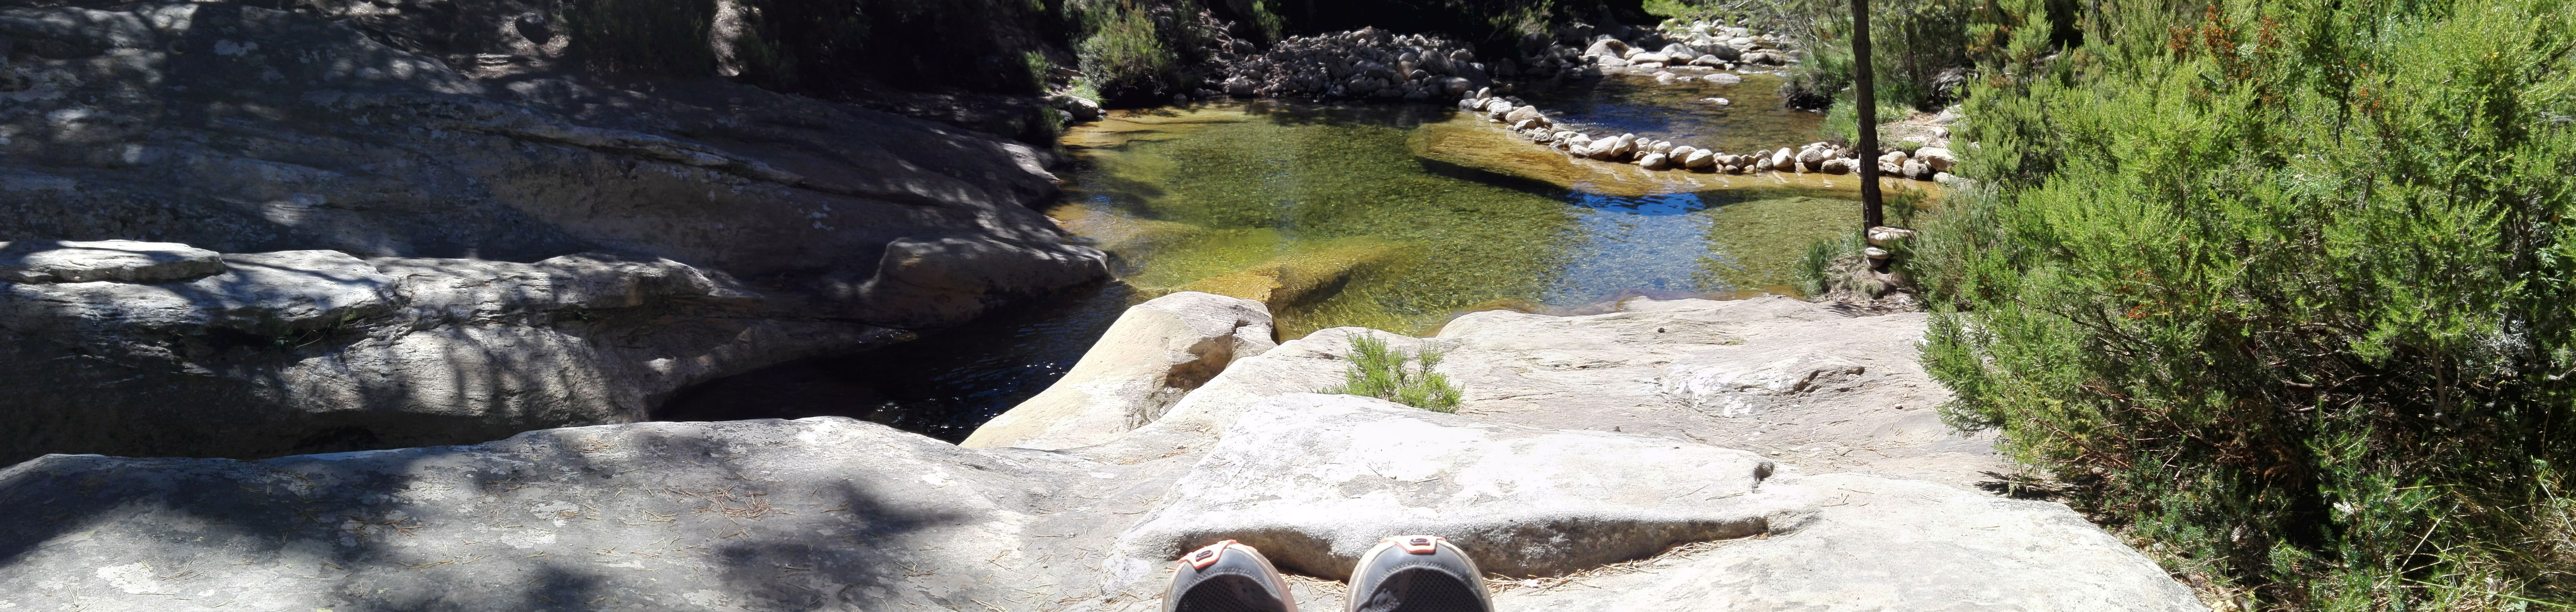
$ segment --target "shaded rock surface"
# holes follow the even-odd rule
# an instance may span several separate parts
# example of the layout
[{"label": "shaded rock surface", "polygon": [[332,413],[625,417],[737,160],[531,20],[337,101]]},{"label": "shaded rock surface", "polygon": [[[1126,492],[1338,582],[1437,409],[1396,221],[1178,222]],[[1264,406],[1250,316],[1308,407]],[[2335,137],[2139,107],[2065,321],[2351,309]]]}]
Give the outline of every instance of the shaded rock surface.
[{"label": "shaded rock surface", "polygon": [[51,262],[6,255],[0,358],[19,366],[0,376],[0,461],[53,452],[246,456],[486,440],[531,428],[638,420],[669,390],[760,365],[901,339],[905,330],[956,324],[1004,301],[1105,276],[1100,252],[1072,245],[1030,205],[1054,198],[1053,154],[957,128],[711,80],[610,83],[571,69],[560,24],[542,21],[552,5],[494,0],[421,11],[329,2],[297,4],[311,15],[225,2],[0,7],[0,76],[0,238],[16,249],[42,241],[138,240],[174,244],[110,258],[97,246]]},{"label": "shaded rock surface", "polygon": [[[536,431],[488,444],[238,461],[51,456],[0,471],[0,507],[52,518],[13,522],[0,532],[6,605],[168,609],[545,609],[578,600],[585,609],[877,609],[950,606],[1010,610],[1154,610],[1171,559],[1203,539],[1249,538],[1293,570],[1327,575],[1384,531],[1437,530],[1472,539],[1481,563],[1546,575],[1713,537],[1747,536],[1677,560],[1694,579],[1657,581],[1618,592],[1622,609],[1902,609],[2195,610],[2190,594],[2147,560],[2055,503],[2002,500],[1930,484],[1865,475],[1765,475],[1761,458],[1742,452],[1629,434],[1546,430],[1445,415],[1349,396],[1287,395],[1248,406],[1222,435],[1146,428],[1105,446],[1065,452],[962,448],[848,418],[637,424]],[[1506,590],[1496,601],[1505,610],[1571,605],[1545,591]],[[1309,591],[1306,606],[1338,604]],[[1625,577],[1577,577],[1582,586]]]}]

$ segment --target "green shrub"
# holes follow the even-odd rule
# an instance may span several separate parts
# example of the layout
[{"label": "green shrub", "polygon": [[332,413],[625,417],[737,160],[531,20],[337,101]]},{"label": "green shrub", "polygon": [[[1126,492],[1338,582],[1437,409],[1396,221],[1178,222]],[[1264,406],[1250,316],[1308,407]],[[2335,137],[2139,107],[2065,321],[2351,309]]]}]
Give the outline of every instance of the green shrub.
[{"label": "green shrub", "polygon": [[1857,230],[1839,239],[1820,240],[1811,244],[1798,263],[1796,283],[1804,299],[1821,301],[1840,300],[1871,300],[1884,296],[1893,288],[1884,281],[1864,252],[1868,245],[1864,231]]},{"label": "green shrub", "polygon": [[1015,94],[1040,93],[1047,72],[1054,65],[1047,53],[1063,56],[1065,27],[1046,3],[1023,0],[744,0],[746,20],[743,35],[734,46],[743,66],[742,80],[773,89],[826,94],[848,93],[873,85],[945,88]]},{"label": "green shrub", "polygon": [[2264,610],[2534,610],[2576,607],[2576,499],[2566,495],[2576,438],[2576,226],[2576,10],[2561,0],[2228,0],[2196,12],[2159,4],[2104,4],[2079,19],[2080,45],[2055,27],[2013,30],[1970,97],[1965,172],[1984,186],[1955,196],[1914,253],[1935,312],[1925,351],[1926,368],[1958,395],[1943,415],[1958,426],[2001,429],[2004,450],[2077,486],[2075,501],[2122,528],[2174,569],[2211,578],[2207,593],[2239,593]]},{"label": "green shrub", "polygon": [[[1972,68],[1979,47],[1977,23],[1999,19],[2003,11],[1992,2],[1980,0],[1871,1],[1872,66],[1875,79],[1875,96],[1883,104],[1931,110],[1956,98],[1957,73],[1946,83],[1943,74]],[[1840,97],[1847,101],[1854,66],[1850,45],[1852,26],[1849,0],[1794,0],[1778,3],[1780,14],[1765,21],[1792,37],[1802,60],[1788,70],[1781,87],[1785,99],[1803,108],[1820,108]]]},{"label": "green shrub", "polygon": [[1106,102],[1122,104],[1152,103],[1181,89],[1180,60],[1164,41],[1165,33],[1149,10],[1123,1],[1106,11],[1080,46],[1080,69]]},{"label": "green shrub", "polygon": [[622,74],[684,77],[710,75],[714,63],[709,36],[714,14],[714,0],[575,0],[566,8],[563,16],[570,36],[568,53],[593,69]]},{"label": "green shrub", "polygon": [[1346,384],[1318,391],[1322,393],[1356,395],[1383,399],[1436,412],[1455,413],[1463,393],[1442,374],[1432,371],[1444,357],[1439,351],[1427,348],[1410,358],[1370,334],[1353,334],[1349,339],[1351,365],[1345,374]]}]

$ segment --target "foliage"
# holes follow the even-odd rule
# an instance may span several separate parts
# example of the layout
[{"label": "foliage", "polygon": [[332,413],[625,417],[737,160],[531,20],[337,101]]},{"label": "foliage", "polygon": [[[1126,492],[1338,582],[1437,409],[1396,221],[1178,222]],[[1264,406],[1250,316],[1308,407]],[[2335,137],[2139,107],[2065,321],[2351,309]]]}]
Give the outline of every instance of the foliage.
[{"label": "foliage", "polygon": [[1138,6],[1135,2],[1120,2],[1089,18],[1094,24],[1079,50],[1082,71],[1106,102],[1133,104],[1156,101],[1160,97],[1183,89],[1179,59],[1164,39],[1181,36],[1179,32],[1165,32],[1180,29],[1181,24],[1175,23],[1168,11],[1158,18],[1151,8]]},{"label": "foliage", "polygon": [[565,10],[563,17],[571,37],[569,54],[596,70],[640,76],[693,76],[707,74],[714,60],[708,44],[714,9],[714,2],[661,2],[653,0],[575,0]]},{"label": "foliage", "polygon": [[[1839,143],[1856,143],[1858,139],[1857,105],[1853,103],[1853,93],[1845,89],[1833,102],[1819,128],[1819,133],[1822,138]],[[1876,119],[1882,124],[1909,116],[1913,111],[1909,105],[1881,98],[1877,106]],[[1882,148],[1898,144],[1882,140]]]},{"label": "foliage", "polygon": [[1798,266],[1798,288],[1807,300],[1870,300],[1884,295],[1890,288],[1873,269],[1864,252],[1868,246],[1864,232],[1857,230],[1839,239],[1820,240],[1812,244],[1802,256]]},{"label": "foliage", "polygon": [[2062,11],[2046,2],[2000,5],[2017,19],[1992,19],[1961,135],[1964,171],[1982,187],[1955,195],[1914,252],[1935,313],[1925,350],[1926,368],[1958,394],[1943,415],[1959,427],[1999,428],[2008,452],[2080,486],[2078,502],[2119,524],[2175,568],[2211,579],[2206,593],[2245,597],[2261,609],[2492,610],[2576,607],[2576,504],[2566,466],[2576,459],[2576,321],[2576,240],[2568,239],[2576,185],[2576,7],[2559,0],[2226,0],[2204,7],[2145,1]]},{"label": "foliage", "polygon": [[[1345,394],[1379,398],[1436,412],[1455,413],[1463,393],[1442,374],[1432,371],[1443,359],[1442,352],[1427,347],[1412,358],[1390,348],[1385,341],[1366,333],[1352,334],[1349,339],[1351,366],[1345,373],[1345,384],[1318,392],[1332,394]],[[1408,368],[1408,361],[1418,365]]]},{"label": "foliage", "polygon": [[937,85],[1003,93],[1037,93],[1043,85],[1045,72],[1053,66],[1045,51],[1059,43],[1061,30],[1045,3],[1022,0],[747,0],[745,31],[735,45],[742,62],[743,80],[775,89],[798,91],[842,92],[841,88],[865,86],[847,77],[855,75],[903,86]]},{"label": "foliage", "polygon": [[[2007,14],[1992,0],[1930,0],[1908,1],[1875,0],[1869,3],[1874,93],[1880,103],[1931,110],[1955,100],[1982,43],[1978,36],[1993,32],[1975,27],[1980,21],[1993,22]],[[1850,44],[1853,27],[1849,0],[1788,0],[1770,23],[1790,37],[1802,60],[1790,68],[1782,84],[1783,96],[1801,107],[1820,108],[1839,98],[1846,103],[1855,65]]]},{"label": "foliage", "polygon": [[1476,46],[1478,55],[1493,58],[1508,57],[1513,46],[1530,36],[1551,37],[1557,27],[1577,23],[1604,25],[1618,21],[1632,22],[1646,18],[1634,0],[1277,0],[1272,6],[1294,32],[1307,34],[1375,27],[1401,33],[1438,33]]}]

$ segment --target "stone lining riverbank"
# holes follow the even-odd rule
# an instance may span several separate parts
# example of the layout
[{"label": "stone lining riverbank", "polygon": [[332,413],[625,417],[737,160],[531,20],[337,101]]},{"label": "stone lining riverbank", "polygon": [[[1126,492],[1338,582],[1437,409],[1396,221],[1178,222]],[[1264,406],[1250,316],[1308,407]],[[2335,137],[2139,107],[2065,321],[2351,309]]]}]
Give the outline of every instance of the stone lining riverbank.
[{"label": "stone lining riverbank", "polygon": [[[1635,165],[1646,169],[1735,174],[1758,172],[1809,172],[1840,175],[1856,172],[1863,161],[1854,149],[1829,142],[1811,142],[1794,149],[1786,147],[1743,154],[1718,151],[1671,141],[1643,138],[1629,132],[1613,136],[1603,133],[1589,133],[1573,126],[1559,126],[1542,111],[1513,97],[1494,96],[1489,89],[1458,101],[1459,110],[1476,113],[1535,144],[1579,158]],[[1959,180],[1947,172],[1956,165],[1956,157],[1948,148],[1923,145],[1910,154],[1901,149],[1888,151],[1875,159],[1882,175],[1949,184]]]}]

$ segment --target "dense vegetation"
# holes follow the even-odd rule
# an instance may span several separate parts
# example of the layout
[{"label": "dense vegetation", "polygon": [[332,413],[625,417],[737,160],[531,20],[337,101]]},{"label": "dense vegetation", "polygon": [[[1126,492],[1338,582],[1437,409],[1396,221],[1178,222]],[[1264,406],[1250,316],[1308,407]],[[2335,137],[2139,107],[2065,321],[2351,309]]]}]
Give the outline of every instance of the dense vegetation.
[{"label": "dense vegetation", "polygon": [[1124,104],[1154,103],[1208,84],[1193,70],[1230,51],[1227,40],[1261,45],[1284,36],[1376,26],[1397,31],[1442,33],[1481,45],[1480,52],[1499,58],[1534,35],[1543,40],[1559,25],[1585,20],[1643,19],[1633,0],[746,0],[731,41],[731,59],[709,52],[716,14],[714,1],[574,0],[565,9],[577,54],[594,67],[625,73],[693,76],[718,71],[772,89],[828,95],[878,85],[1020,94],[1039,93],[1056,67],[1080,69],[1084,94]]},{"label": "dense vegetation", "polygon": [[1960,427],[2000,429],[2009,452],[2075,486],[2075,500],[2131,534],[2210,595],[2267,610],[2535,610],[2576,608],[2576,504],[2568,469],[2576,455],[2576,239],[2576,58],[2576,7],[2561,0],[2304,0],[2096,3],[2074,12],[2041,0],[1986,3],[1962,29],[1978,68],[1966,91],[1963,175],[1983,181],[1930,224],[1911,264],[1935,312],[1926,365],[1959,396],[1944,412]]}]

